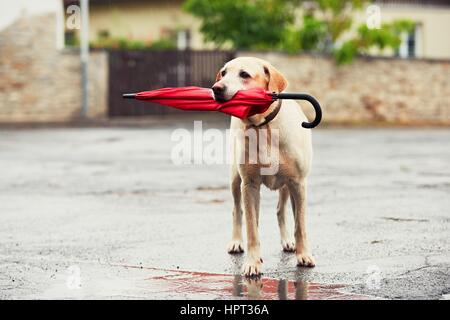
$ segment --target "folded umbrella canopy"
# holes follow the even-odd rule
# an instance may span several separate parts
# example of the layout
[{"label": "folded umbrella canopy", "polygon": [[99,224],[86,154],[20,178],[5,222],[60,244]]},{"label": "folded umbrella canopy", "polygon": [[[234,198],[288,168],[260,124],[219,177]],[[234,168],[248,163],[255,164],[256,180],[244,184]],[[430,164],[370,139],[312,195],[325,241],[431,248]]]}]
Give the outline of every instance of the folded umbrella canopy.
[{"label": "folded umbrella canopy", "polygon": [[320,123],[322,114],[320,106],[316,99],[308,94],[296,93],[271,93],[263,89],[259,88],[238,91],[232,99],[224,102],[219,102],[215,100],[211,89],[191,86],[192,87],[170,88],[164,88],[156,90],[123,94],[124,98],[134,99],[156,103],[173,107],[183,110],[200,111],[217,111],[243,119],[247,118],[256,114],[264,113],[275,100],[280,99],[290,99],[307,100],[312,104],[316,112],[316,118],[311,122],[303,122],[302,126],[306,128],[313,128]]}]

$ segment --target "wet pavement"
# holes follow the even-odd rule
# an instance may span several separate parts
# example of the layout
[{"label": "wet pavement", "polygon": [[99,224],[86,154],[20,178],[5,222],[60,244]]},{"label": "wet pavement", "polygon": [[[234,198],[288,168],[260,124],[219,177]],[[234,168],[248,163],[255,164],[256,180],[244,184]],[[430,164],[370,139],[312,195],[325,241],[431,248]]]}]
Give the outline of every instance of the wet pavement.
[{"label": "wet pavement", "polygon": [[[242,279],[239,275],[245,255],[231,256],[225,252],[231,232],[231,196],[228,190],[228,165],[173,165],[170,159],[174,142],[170,139],[173,129],[161,125],[154,127],[8,129],[0,129],[0,299],[104,298],[109,299],[236,299],[442,299],[450,294],[450,240],[449,235],[450,209],[450,129],[318,129],[313,132],[314,154],[313,169],[309,179],[307,217],[311,248],[318,265],[313,269],[295,268],[295,256],[281,251],[276,215],[277,193],[262,189],[260,228],[264,276],[259,282]],[[203,126],[225,128],[222,123],[210,122]],[[191,121],[176,126],[193,129]]]}]

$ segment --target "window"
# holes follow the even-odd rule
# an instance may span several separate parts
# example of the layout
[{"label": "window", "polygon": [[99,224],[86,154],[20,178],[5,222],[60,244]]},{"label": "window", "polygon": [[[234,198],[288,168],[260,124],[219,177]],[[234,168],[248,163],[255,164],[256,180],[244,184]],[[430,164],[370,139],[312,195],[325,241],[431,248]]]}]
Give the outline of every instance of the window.
[{"label": "window", "polygon": [[401,34],[401,44],[396,52],[396,56],[402,58],[413,58],[421,56],[420,49],[420,29],[417,25],[413,30],[409,32],[405,32]]}]

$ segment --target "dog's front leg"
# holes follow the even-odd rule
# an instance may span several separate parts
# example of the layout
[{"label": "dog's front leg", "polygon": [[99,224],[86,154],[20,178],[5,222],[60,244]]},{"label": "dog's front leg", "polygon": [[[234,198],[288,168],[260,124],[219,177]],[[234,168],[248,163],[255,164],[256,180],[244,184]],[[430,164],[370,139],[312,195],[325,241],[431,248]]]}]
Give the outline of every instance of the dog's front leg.
[{"label": "dog's front leg", "polygon": [[241,179],[236,169],[233,167],[232,173],[231,186],[231,190],[233,197],[234,203],[233,214],[232,237],[227,249],[228,253],[232,254],[237,253],[242,253],[244,250],[242,238],[242,216],[241,193]]},{"label": "dog's front leg", "polygon": [[300,181],[296,181],[289,184],[289,190],[291,195],[291,199],[293,210],[295,222],[295,234],[296,248],[297,264],[298,266],[313,267],[315,266],[315,261],[311,254],[310,255],[306,231],[305,213],[306,209],[306,179],[301,179]]},{"label": "dog's front leg", "polygon": [[262,262],[260,254],[260,245],[258,229],[257,214],[260,192],[260,183],[253,181],[246,181],[244,180],[242,184],[242,193],[245,217],[246,221],[247,239],[247,255],[243,273],[246,276],[257,276],[261,274],[261,268]]}]

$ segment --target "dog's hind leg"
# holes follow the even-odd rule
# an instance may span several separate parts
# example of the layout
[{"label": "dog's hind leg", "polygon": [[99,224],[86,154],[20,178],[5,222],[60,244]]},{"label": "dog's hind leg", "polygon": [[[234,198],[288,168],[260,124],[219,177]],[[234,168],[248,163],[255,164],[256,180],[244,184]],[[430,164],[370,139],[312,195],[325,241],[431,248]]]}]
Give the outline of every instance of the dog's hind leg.
[{"label": "dog's hind leg", "polygon": [[291,200],[293,208],[294,217],[295,223],[295,235],[296,247],[297,265],[307,267],[315,267],[315,261],[311,254],[310,255],[306,231],[305,213],[306,209],[306,179],[301,179],[301,180],[289,183],[289,191],[291,195]]},{"label": "dog's hind leg", "polygon": [[289,196],[289,190],[287,186],[283,186],[279,191],[279,197],[277,209],[277,216],[280,233],[282,249],[286,252],[295,252],[295,242],[293,238],[287,230],[286,225],[286,215],[287,211],[286,209],[287,203]]},{"label": "dog's hind leg", "polygon": [[237,170],[233,170],[232,175],[231,186],[231,190],[234,202],[233,215],[232,238],[228,245],[227,251],[231,254],[236,253],[243,253],[244,249],[242,237],[242,216],[241,193],[241,179]]}]

